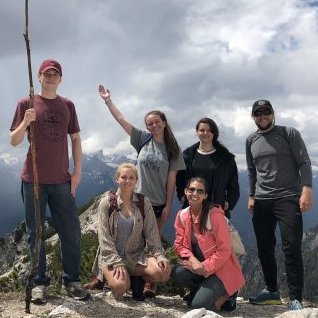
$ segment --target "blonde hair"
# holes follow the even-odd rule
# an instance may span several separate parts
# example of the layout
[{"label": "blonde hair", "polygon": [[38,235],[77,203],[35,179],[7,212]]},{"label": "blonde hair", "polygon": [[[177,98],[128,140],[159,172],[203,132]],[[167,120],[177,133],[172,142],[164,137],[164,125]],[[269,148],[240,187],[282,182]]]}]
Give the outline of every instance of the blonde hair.
[{"label": "blonde hair", "polygon": [[134,171],[137,181],[138,179],[138,174],[137,169],[135,165],[131,163],[123,163],[119,165],[117,169],[115,174],[116,180],[118,179],[120,174],[121,170],[125,168],[132,169]]}]

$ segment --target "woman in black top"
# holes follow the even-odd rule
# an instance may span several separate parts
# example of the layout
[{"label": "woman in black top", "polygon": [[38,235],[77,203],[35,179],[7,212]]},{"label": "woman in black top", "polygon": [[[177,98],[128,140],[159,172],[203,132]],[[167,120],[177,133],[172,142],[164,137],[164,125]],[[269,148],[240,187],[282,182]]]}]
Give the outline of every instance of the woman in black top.
[{"label": "woman in black top", "polygon": [[230,219],[230,212],[234,207],[238,200],[240,195],[239,188],[237,166],[235,160],[235,156],[224,146],[218,141],[219,131],[215,122],[209,118],[201,118],[196,125],[196,132],[200,141],[184,150],[183,154],[186,167],[186,170],[179,171],[177,177],[177,194],[179,199],[183,204],[184,209],[188,204],[184,195],[184,190],[188,180],[194,177],[200,177],[205,179],[208,185],[208,200],[221,206],[225,211],[226,216]]}]

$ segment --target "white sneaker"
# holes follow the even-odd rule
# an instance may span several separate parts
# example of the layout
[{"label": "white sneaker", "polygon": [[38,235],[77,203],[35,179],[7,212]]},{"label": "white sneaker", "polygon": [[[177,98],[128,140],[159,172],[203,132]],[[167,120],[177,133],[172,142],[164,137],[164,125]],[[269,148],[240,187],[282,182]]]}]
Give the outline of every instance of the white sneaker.
[{"label": "white sneaker", "polygon": [[293,300],[292,300],[288,303],[287,307],[289,311],[291,311],[302,310],[302,306],[300,302],[296,299]]},{"label": "white sneaker", "polygon": [[32,289],[31,297],[32,295],[31,301],[32,303],[37,304],[42,304],[46,303],[46,286],[42,285],[39,285],[35,287]]}]

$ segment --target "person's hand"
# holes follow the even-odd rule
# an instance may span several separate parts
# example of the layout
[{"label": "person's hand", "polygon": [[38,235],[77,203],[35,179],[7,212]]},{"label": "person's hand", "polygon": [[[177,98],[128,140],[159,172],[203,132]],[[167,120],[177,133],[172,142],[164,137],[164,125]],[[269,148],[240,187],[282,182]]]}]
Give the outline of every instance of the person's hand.
[{"label": "person's hand", "polygon": [[25,126],[26,127],[27,127],[31,124],[30,123],[36,120],[36,112],[34,108],[29,108],[31,109],[27,109],[24,115],[24,119],[23,119]]},{"label": "person's hand", "polygon": [[253,208],[254,208],[255,201],[254,197],[249,196],[248,201],[248,209],[252,215],[253,212]]},{"label": "person's hand", "polygon": [[125,266],[118,266],[113,269],[113,277],[116,279],[126,280],[128,278],[128,274],[127,270]]},{"label": "person's hand", "polygon": [[302,193],[300,197],[299,202],[301,212],[305,212],[312,208],[313,203],[312,200],[312,188],[307,186],[304,186],[302,190]]},{"label": "person's hand", "polygon": [[165,206],[162,213],[161,219],[163,223],[166,223],[168,221],[170,213],[171,208],[170,208],[167,206]]},{"label": "person's hand", "polygon": [[71,193],[73,197],[75,197],[76,191],[81,179],[81,175],[79,174],[73,173],[71,176]]},{"label": "person's hand", "polygon": [[100,96],[104,99],[105,102],[108,102],[110,100],[110,96],[111,96],[110,92],[107,88],[106,90],[103,85],[99,85],[99,92]]},{"label": "person's hand", "polygon": [[207,276],[207,274],[204,268],[202,263],[195,257],[194,256],[190,256],[187,260],[183,260],[179,263],[183,266],[190,271],[196,274],[204,276]]},{"label": "person's hand", "polygon": [[166,259],[163,260],[159,262],[158,261],[158,265],[165,274],[166,276],[170,277],[171,271],[171,266],[170,262]]}]

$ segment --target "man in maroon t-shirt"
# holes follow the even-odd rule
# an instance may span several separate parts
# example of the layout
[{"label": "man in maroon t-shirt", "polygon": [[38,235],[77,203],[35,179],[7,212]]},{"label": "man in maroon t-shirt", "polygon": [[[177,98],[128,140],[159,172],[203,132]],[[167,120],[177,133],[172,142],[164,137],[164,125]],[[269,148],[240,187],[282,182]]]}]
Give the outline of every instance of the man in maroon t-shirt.
[{"label": "man in maroon t-shirt", "polygon": [[[61,242],[63,272],[63,287],[69,295],[76,299],[81,300],[87,299],[89,295],[79,282],[80,270],[80,239],[81,235],[80,226],[75,200],[75,193],[81,178],[81,166],[82,154],[81,141],[79,133],[80,130],[74,105],[71,101],[57,94],[57,90],[62,78],[62,67],[56,60],[44,60],[40,66],[38,76],[41,87],[40,93],[34,96],[34,107],[29,109],[29,98],[19,100],[11,127],[11,144],[15,146],[21,144],[26,134],[29,140],[29,125],[34,121],[34,140],[36,155],[36,162],[40,187],[40,208],[43,230],[44,225],[46,206],[49,206],[53,222]],[[30,252],[32,256],[35,243],[34,185],[31,151],[29,147],[21,175],[23,190],[23,198],[25,206],[25,218]],[[46,303],[46,288],[51,281],[46,275],[45,235],[42,235],[39,268],[34,280],[35,286],[32,291],[32,302],[39,304]],[[70,134],[74,167],[73,173],[69,174],[68,139]]]}]

